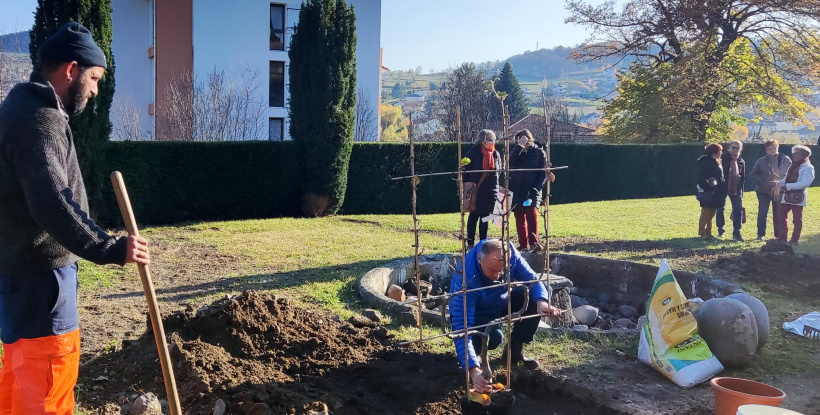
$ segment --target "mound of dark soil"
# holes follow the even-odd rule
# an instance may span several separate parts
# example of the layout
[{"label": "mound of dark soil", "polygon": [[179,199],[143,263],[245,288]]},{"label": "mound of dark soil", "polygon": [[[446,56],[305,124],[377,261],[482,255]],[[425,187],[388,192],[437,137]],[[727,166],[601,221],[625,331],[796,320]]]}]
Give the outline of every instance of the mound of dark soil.
[{"label": "mound of dark soil", "polygon": [[[355,319],[350,324],[323,311],[298,308],[290,304],[287,298],[249,291],[235,298],[221,300],[196,312],[176,313],[165,319],[177,385],[184,412],[190,414],[211,414],[218,399],[224,400],[228,414],[260,413],[285,414],[311,414],[328,408],[331,413],[345,414],[425,413],[432,414],[456,414],[458,409],[459,371],[455,357],[414,350],[401,350],[395,347],[383,328]],[[107,355],[84,366],[82,376],[87,379],[108,378],[94,385],[89,392],[99,401],[122,401],[132,389],[152,390],[164,396],[153,333],[147,333],[140,340],[118,352]]]},{"label": "mound of dark soil", "polygon": [[[295,307],[285,298],[249,290],[238,297],[222,299],[199,310],[175,313],[164,320],[184,414],[213,414],[218,401],[223,401],[227,414],[350,415],[414,414],[447,415],[461,414],[464,376],[453,354],[435,354],[424,348],[397,347],[385,329],[359,315],[345,322],[323,311]],[[128,414],[135,391],[150,391],[165,396],[153,333],[148,332],[137,341],[118,351],[94,360],[81,368],[81,401],[104,414]],[[624,414],[595,402],[577,399],[565,393],[563,384],[541,371],[514,369],[514,390],[508,404],[472,408],[475,414],[528,414],[532,413],[605,415]]]},{"label": "mound of dark soil", "polygon": [[736,276],[739,280],[752,282],[759,285],[761,289],[779,294],[787,297],[805,300],[817,300],[817,291],[820,291],[820,280],[817,276],[820,269],[820,258],[807,255],[796,255],[791,246],[777,240],[770,240],[763,246],[759,252],[747,251],[736,257],[722,257],[715,262],[716,269],[724,272],[730,276]]}]

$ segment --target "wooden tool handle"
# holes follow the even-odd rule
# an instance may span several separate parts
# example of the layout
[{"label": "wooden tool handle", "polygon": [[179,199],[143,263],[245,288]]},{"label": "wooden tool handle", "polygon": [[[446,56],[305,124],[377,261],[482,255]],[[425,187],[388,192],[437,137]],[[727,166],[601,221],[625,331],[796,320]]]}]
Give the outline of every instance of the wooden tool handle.
[{"label": "wooden tool handle", "polygon": [[[147,265],[137,264],[145,296],[147,300],[151,323],[157,346],[171,415],[182,415],[180,404],[167,343],[162,322],[161,315],[149,269]],[[120,171],[113,171],[110,176],[126,229],[131,236],[139,236],[139,232],[125,185]]]}]

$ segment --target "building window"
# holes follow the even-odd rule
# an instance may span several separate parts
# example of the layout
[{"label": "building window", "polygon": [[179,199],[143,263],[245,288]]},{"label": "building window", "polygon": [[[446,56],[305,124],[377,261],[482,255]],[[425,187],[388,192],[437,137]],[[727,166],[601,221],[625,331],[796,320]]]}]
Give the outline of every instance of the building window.
[{"label": "building window", "polygon": [[285,22],[285,5],[281,4],[270,4],[270,50],[284,50]]},{"label": "building window", "polygon": [[285,62],[272,61],[270,62],[269,85],[269,107],[284,107],[285,95]]},{"label": "building window", "polygon": [[284,118],[269,118],[269,139],[272,141],[284,141]]}]

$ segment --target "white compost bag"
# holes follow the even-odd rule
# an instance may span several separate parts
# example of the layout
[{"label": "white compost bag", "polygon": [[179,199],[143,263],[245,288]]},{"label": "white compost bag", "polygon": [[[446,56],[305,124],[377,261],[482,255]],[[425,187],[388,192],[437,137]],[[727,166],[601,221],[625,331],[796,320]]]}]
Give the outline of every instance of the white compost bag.
[{"label": "white compost bag", "polygon": [[687,389],[712,377],[723,370],[723,366],[712,353],[705,342],[697,333],[697,323],[694,317],[689,311],[683,293],[666,261],[663,259],[651,292],[645,320],[641,327],[638,357],[641,361],[654,368],[678,385]]}]

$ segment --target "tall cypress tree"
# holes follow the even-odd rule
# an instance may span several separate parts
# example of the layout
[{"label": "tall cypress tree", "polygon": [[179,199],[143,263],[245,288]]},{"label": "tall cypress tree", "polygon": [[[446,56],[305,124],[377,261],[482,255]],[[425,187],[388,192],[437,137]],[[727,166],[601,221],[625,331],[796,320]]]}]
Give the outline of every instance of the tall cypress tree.
[{"label": "tall cypress tree", "polygon": [[[507,92],[507,97],[503,103],[509,106],[509,110],[511,121],[523,117],[529,113],[529,102],[523,94],[523,90],[513,72],[512,64],[506,62],[498,78],[495,82],[495,89],[499,92]],[[502,113],[500,105],[494,97],[490,97],[488,104],[490,107],[490,120],[501,123],[502,119]]]},{"label": "tall cypress tree", "polygon": [[[302,192],[305,204],[303,208],[306,214],[335,214],[343,203],[347,182],[347,173],[350,154],[352,149],[356,92],[356,45],[355,14],[352,6],[348,7],[344,0],[307,0],[301,8],[289,50],[290,64],[289,68],[290,90],[289,106],[290,122],[290,133],[294,140],[301,144],[303,161]],[[318,209],[310,206],[323,199],[328,203],[326,208]]]},{"label": "tall cypress tree", "polygon": [[34,25],[30,32],[30,55],[33,66],[37,68],[39,64],[38,53],[41,45],[65,24],[74,21],[78,22],[90,30],[95,42],[102,50],[106,57],[107,65],[104,76],[98,84],[98,94],[96,98],[91,99],[85,111],[77,115],[71,115],[70,123],[81,169],[91,205],[101,197],[101,191],[104,184],[104,174],[97,169],[97,159],[101,154],[101,148],[111,135],[111,126],[109,115],[115,87],[115,67],[111,49],[112,35],[111,0],[38,0]]}]

